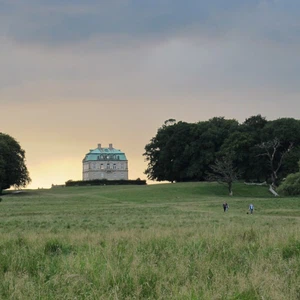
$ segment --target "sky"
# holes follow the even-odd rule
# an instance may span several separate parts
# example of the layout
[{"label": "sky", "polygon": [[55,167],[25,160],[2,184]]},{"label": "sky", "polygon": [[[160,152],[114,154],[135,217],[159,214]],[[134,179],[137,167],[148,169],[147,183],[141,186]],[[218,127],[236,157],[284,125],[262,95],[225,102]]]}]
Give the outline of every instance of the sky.
[{"label": "sky", "polygon": [[0,131],[14,137],[26,152],[26,161],[32,181],[28,188],[48,188],[53,184],[63,184],[66,180],[82,180],[82,158],[100,142],[104,148],[110,143],[125,152],[129,163],[129,179],[146,179],[144,172],[147,166],[143,155],[145,146],[156,134],[158,128],[168,119],[173,118],[179,121],[193,122],[204,121],[216,116],[236,119],[241,122],[251,116],[260,114],[270,120],[282,117],[300,118],[300,0],[294,0],[89,0],[0,0]]}]

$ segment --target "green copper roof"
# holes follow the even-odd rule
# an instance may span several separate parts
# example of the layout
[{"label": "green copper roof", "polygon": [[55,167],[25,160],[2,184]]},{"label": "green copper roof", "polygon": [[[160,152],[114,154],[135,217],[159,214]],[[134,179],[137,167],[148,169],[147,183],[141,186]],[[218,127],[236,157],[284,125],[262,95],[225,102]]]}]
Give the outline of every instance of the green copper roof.
[{"label": "green copper roof", "polygon": [[127,159],[125,155],[125,153],[120,150],[113,148],[98,148],[90,150],[90,152],[86,154],[85,159],[84,157],[83,162],[92,161],[105,161],[110,160],[123,161],[127,161]]}]

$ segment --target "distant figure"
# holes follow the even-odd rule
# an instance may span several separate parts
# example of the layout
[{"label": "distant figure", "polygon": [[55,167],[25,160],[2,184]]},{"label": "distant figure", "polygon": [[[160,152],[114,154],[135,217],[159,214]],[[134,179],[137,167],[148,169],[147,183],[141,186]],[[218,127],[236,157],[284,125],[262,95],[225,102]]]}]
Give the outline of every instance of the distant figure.
[{"label": "distant figure", "polygon": [[225,203],[224,201],[223,206],[224,213],[225,212],[228,210],[229,206],[226,201]]},{"label": "distant figure", "polygon": [[252,204],[250,204],[249,207],[250,214],[253,214],[254,209],[254,205]]}]

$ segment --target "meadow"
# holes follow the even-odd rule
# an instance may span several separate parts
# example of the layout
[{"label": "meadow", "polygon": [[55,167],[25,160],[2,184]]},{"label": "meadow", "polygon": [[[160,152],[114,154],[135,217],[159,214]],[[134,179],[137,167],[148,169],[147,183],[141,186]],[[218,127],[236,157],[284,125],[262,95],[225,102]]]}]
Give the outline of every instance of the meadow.
[{"label": "meadow", "polygon": [[[247,299],[300,299],[300,198],[274,198],[265,187],[234,184],[234,197],[229,197],[224,186],[212,183],[177,183],[142,186],[116,186],[76,187],[34,190],[26,190],[18,194],[9,193],[1,196],[0,209],[0,299]],[[250,202],[256,207],[253,215],[247,214]],[[223,201],[228,201],[229,211],[224,214],[222,206]]]}]

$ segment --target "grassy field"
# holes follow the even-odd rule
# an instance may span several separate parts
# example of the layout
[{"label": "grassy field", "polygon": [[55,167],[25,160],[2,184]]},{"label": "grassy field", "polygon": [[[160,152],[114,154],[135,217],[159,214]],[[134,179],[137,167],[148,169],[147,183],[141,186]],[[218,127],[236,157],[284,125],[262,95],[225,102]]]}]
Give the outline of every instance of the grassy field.
[{"label": "grassy field", "polygon": [[[147,186],[113,186],[58,188],[47,190],[25,190],[21,193],[4,195],[0,204],[0,299],[265,299],[300,299],[300,198],[272,198],[266,187],[234,185],[234,197],[226,196],[227,192],[224,186],[211,183],[179,183]],[[255,205],[255,212],[252,216],[246,213],[251,202]],[[226,200],[229,204],[229,211],[224,214],[222,204]]]}]

